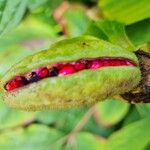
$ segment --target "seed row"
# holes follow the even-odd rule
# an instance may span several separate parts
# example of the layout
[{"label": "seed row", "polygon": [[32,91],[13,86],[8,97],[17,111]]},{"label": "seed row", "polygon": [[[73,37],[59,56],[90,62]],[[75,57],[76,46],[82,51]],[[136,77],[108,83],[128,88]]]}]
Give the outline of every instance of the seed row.
[{"label": "seed row", "polygon": [[39,68],[34,71],[30,72],[25,75],[21,76],[17,76],[15,77],[11,80],[7,82],[4,88],[8,91],[11,91],[20,87],[27,85],[31,83],[36,82],[42,79],[49,77],[63,76],[75,73],[76,72],[86,69],[97,69],[102,67],[115,66],[136,66],[135,63],[130,60],[123,58],[111,58],[107,57],[109,58],[102,58],[86,59],[82,59],[77,61],[65,63],[61,63],[53,65],[52,66],[51,68],[47,67],[45,67]]}]

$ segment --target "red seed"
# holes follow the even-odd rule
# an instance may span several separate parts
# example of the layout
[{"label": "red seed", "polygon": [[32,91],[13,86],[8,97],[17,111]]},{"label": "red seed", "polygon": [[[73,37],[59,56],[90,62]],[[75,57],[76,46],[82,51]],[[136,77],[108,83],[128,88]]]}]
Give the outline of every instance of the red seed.
[{"label": "red seed", "polygon": [[64,63],[59,63],[61,64],[57,64],[52,67],[54,67],[58,69],[59,70],[60,70],[65,66],[67,65]]},{"label": "red seed", "polygon": [[59,76],[61,76],[75,73],[76,71],[76,70],[73,65],[69,64],[66,64],[59,72]]},{"label": "red seed", "polygon": [[38,76],[38,77],[42,79],[43,78],[48,77],[49,73],[49,70],[45,67],[46,68],[41,68],[36,71],[36,72]]},{"label": "red seed", "polygon": [[99,59],[94,59],[96,60],[90,60],[88,66],[89,69],[95,69],[99,68],[103,66],[103,62],[102,64],[103,61]]},{"label": "red seed", "polygon": [[5,89],[9,91],[11,91],[26,84],[26,79],[25,78],[21,76],[18,76],[16,77],[12,80],[8,82],[5,86]]},{"label": "red seed", "polygon": [[105,67],[110,66],[120,66],[121,64],[120,60],[110,59],[112,60],[108,60],[107,62],[108,63],[104,65]]},{"label": "red seed", "polygon": [[73,64],[76,70],[78,71],[82,70],[86,68],[86,62],[81,60],[79,61],[78,61]]},{"label": "red seed", "polygon": [[113,59],[108,61],[108,65],[106,66],[125,66],[126,65],[126,61],[125,60],[121,60]]},{"label": "red seed", "polygon": [[111,64],[108,59],[103,58],[101,61],[102,67],[108,66],[112,65]]},{"label": "red seed", "polygon": [[131,62],[126,60],[125,65],[130,66],[137,66]]}]

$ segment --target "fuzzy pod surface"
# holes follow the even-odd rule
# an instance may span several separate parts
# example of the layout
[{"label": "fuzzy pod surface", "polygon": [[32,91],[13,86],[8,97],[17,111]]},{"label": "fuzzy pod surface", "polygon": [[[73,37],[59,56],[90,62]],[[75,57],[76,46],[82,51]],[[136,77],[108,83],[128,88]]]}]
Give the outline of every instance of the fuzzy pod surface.
[{"label": "fuzzy pod surface", "polygon": [[[84,36],[75,38],[63,40],[54,44],[47,50],[39,52],[33,55],[27,57],[18,63],[12,66],[12,68],[5,74],[1,80],[1,89],[3,96],[4,101],[10,106],[16,108],[27,110],[39,110],[54,109],[69,108],[81,106],[86,105],[90,105],[103,100],[109,97],[127,92],[131,90],[136,86],[137,86],[141,79],[141,75],[140,70],[138,66],[138,60],[134,53],[128,51],[118,46],[102,40],[92,37],[88,36]],[[89,59],[98,58],[98,57],[102,58],[106,57],[119,58],[125,58],[130,60],[134,62],[137,66],[110,66],[97,69],[86,69],[67,76],[59,76],[51,78],[46,78],[28,85],[19,88],[9,92],[4,88],[5,84],[15,76],[20,76],[32,70],[49,65],[60,63],[76,61],[84,58]]]}]

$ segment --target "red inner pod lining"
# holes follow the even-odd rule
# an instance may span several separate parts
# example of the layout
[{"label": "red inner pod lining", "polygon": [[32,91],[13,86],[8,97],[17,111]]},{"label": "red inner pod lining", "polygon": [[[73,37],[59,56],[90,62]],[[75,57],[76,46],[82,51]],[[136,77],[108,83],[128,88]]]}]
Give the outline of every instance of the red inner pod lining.
[{"label": "red inner pod lining", "polygon": [[114,66],[112,67],[119,66],[128,66],[132,67],[137,66],[134,62],[128,59],[124,58],[118,58],[104,57],[106,58],[101,58],[85,59],[81,59],[76,61],[70,62],[60,63],[52,65],[50,67],[48,66],[40,68],[39,68],[24,75],[19,76],[15,76],[12,80],[8,81],[4,87],[7,91],[11,91],[23,86],[27,85],[31,83],[36,82],[42,79],[49,77],[63,76],[71,74],[87,69],[98,69],[103,67],[107,67]]}]

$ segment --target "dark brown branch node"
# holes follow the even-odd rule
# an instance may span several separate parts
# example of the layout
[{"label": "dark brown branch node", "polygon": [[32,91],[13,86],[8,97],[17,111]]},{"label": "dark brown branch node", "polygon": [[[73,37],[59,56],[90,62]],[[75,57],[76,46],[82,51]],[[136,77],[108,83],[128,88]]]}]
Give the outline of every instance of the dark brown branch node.
[{"label": "dark brown branch node", "polygon": [[121,96],[126,100],[131,103],[139,103],[141,102],[146,103],[150,103],[150,53],[145,52],[141,50],[139,50],[135,52],[136,56],[138,57],[141,71],[142,75],[142,78],[137,91],[131,91],[122,95]]}]

